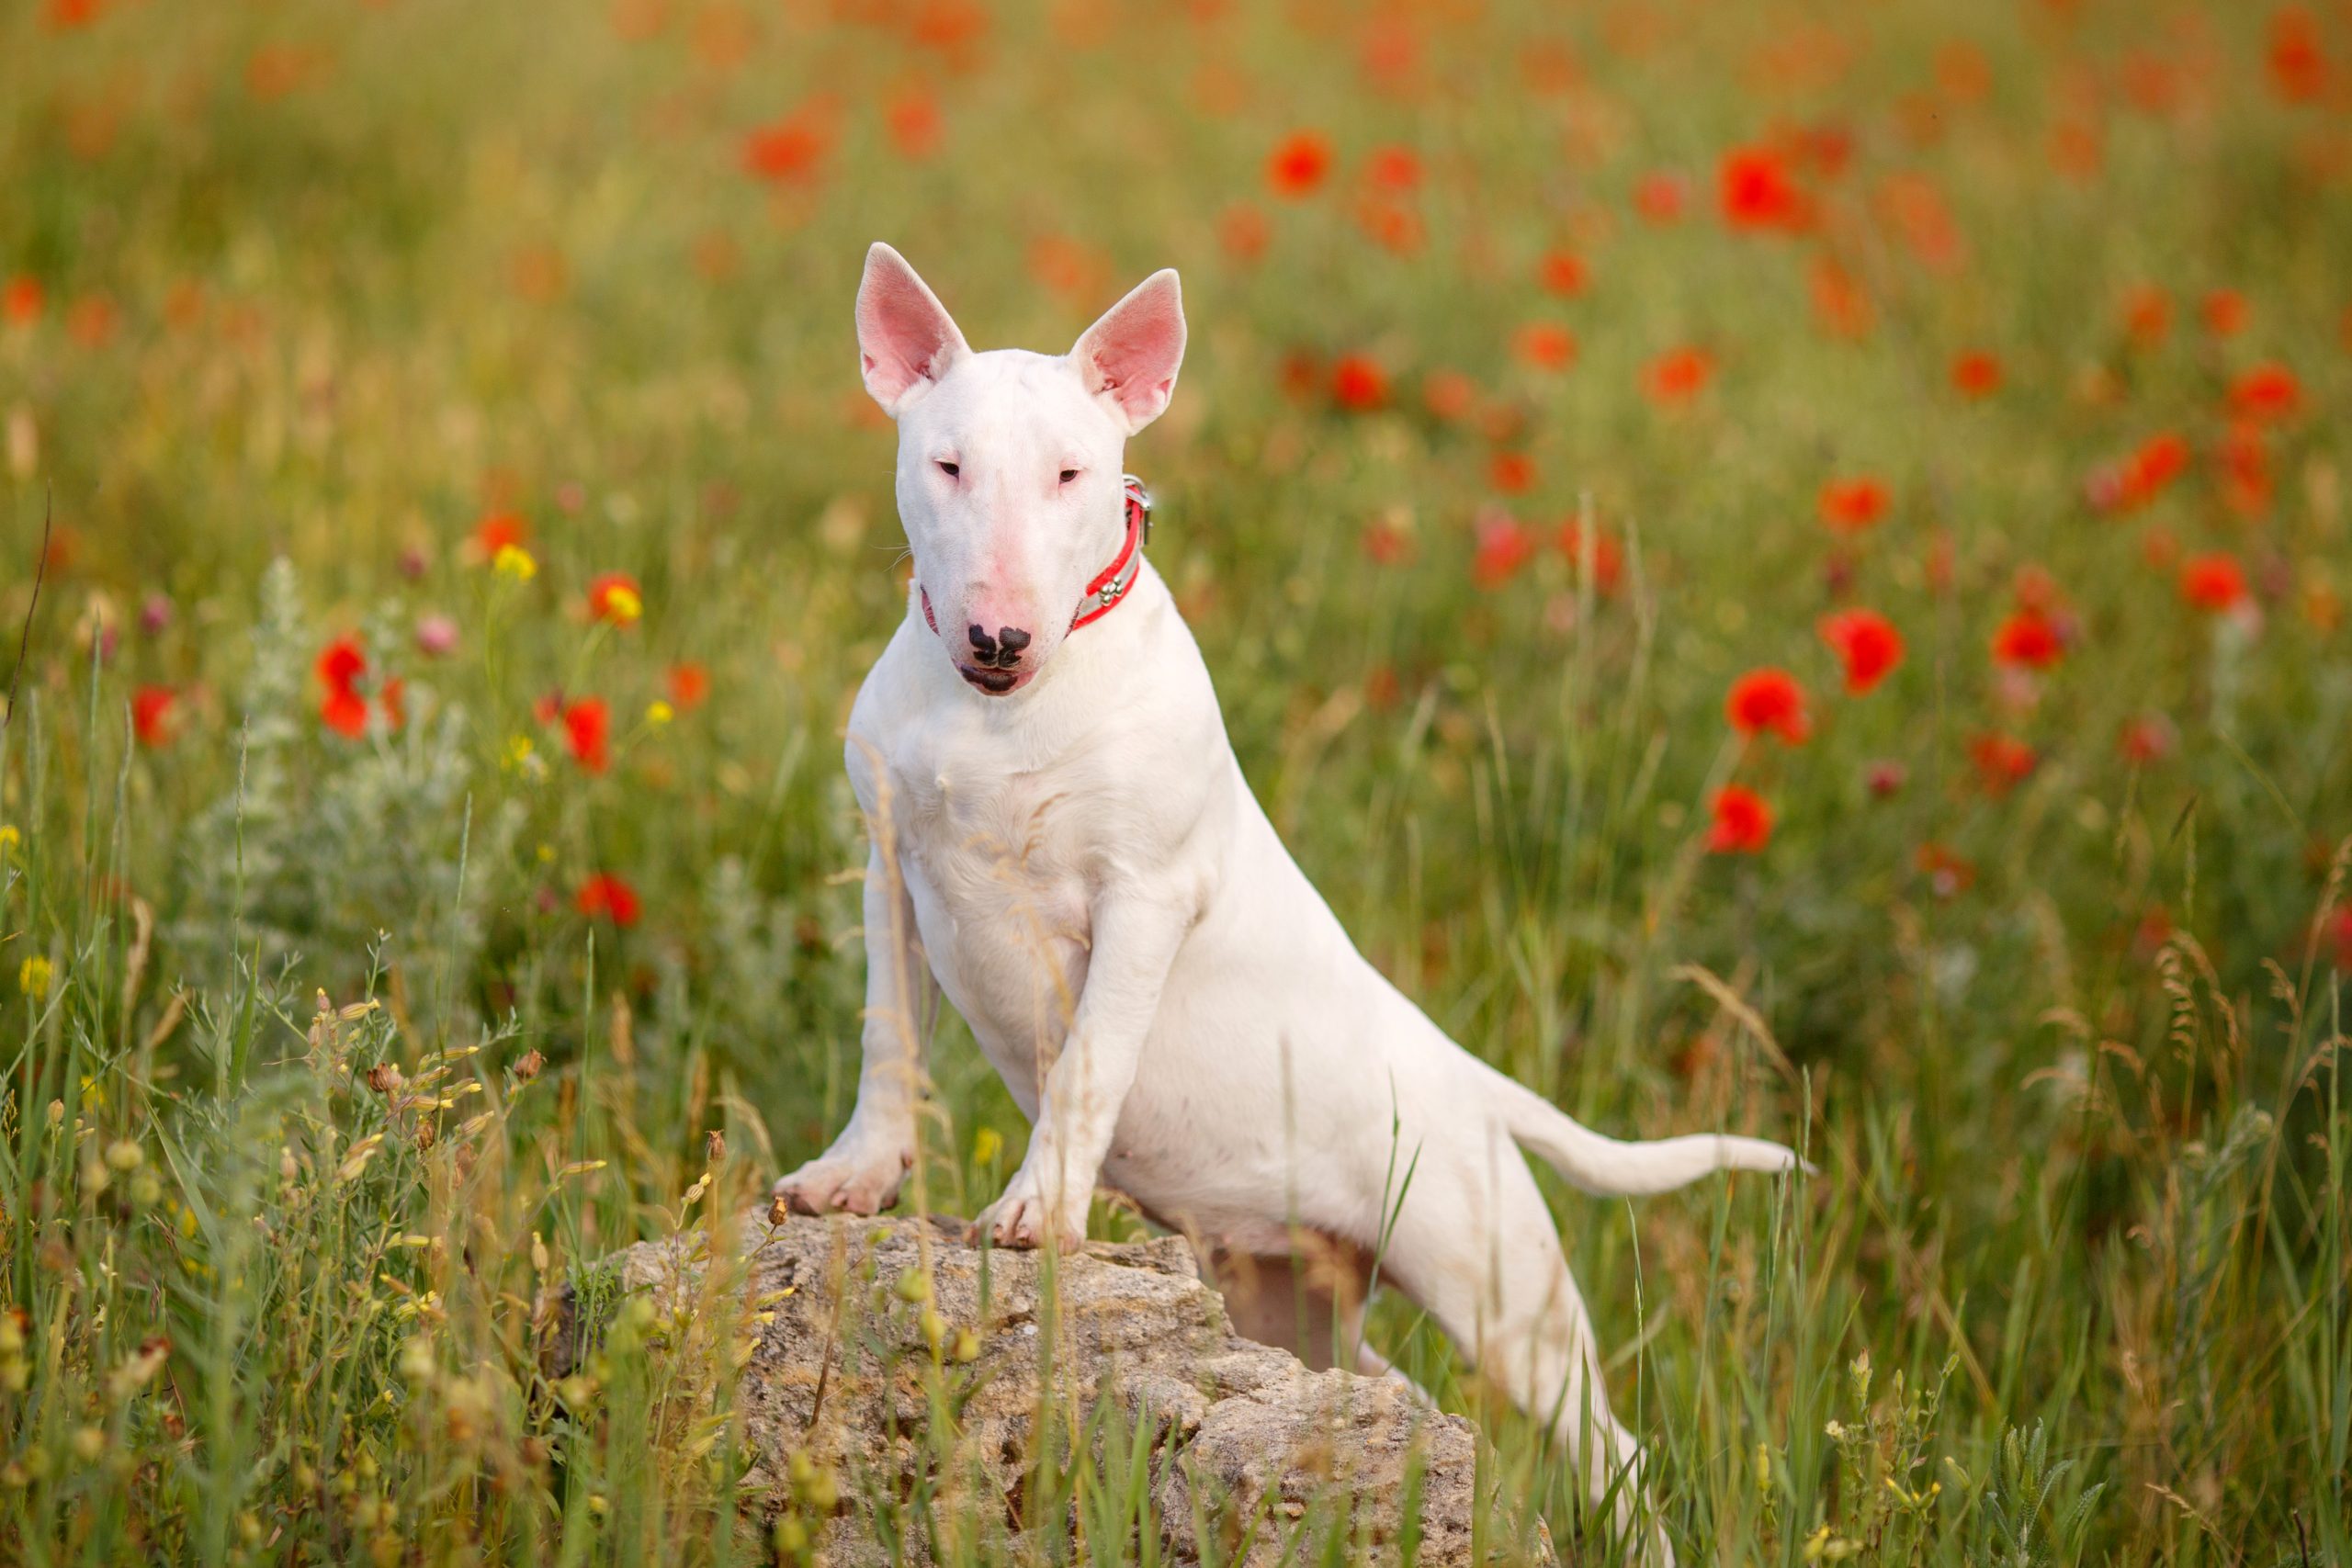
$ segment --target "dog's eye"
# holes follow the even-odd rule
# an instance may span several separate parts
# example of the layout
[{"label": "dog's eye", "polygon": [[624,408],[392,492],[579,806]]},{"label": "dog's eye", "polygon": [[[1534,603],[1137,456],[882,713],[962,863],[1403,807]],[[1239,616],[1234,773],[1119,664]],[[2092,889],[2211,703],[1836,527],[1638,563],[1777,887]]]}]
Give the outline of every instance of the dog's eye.
[{"label": "dog's eye", "polygon": [[1075,468],[1065,468],[1059,471],[1059,482],[1066,485],[1075,480],[1079,474],[1079,470]]},{"label": "dog's eye", "polygon": [[959,465],[954,462],[944,460],[939,460],[936,465],[941,471],[952,479],[959,474]]}]

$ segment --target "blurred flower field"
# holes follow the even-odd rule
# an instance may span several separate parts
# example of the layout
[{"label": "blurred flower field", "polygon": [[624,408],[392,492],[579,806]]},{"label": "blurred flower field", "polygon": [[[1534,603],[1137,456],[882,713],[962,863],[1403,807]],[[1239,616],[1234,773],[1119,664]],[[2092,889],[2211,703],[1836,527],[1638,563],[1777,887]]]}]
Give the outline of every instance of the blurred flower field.
[{"label": "blurred flower field", "polygon": [[[1172,411],[1129,452],[1160,502],[1152,549],[1204,646],[1244,769],[1295,852],[1374,961],[1469,1046],[1611,1132],[1732,1126],[1804,1139],[1821,1173],[1607,1207],[1560,1192],[1561,1224],[1686,1562],[2320,1563],[2352,1560],[2352,1121],[2339,1077],[2352,976],[2352,6],[2030,0],[1798,4],[650,0],[475,7],[441,0],[25,0],[0,29],[0,1559],[29,1562],[804,1561],[819,1515],[851,1508],[940,1562],[1160,1561],[1149,1504],[1106,1461],[1041,1470],[1025,1534],[952,1483],[907,1498],[820,1474],[755,1497],[729,1388],[750,1303],[673,1322],[638,1308],[561,1387],[538,1371],[557,1289],[624,1241],[722,1224],[839,1127],[856,1084],[861,829],[839,764],[849,697],[906,606],[887,426],[857,384],[849,306],[868,241],[904,250],[979,344],[1058,348],[1149,269],[1182,269],[1193,345]],[[922,1202],[971,1213],[1017,1165],[1025,1124],[955,1024],[939,1043]],[[1495,1484],[1576,1535],[1569,1478],[1397,1303],[1374,1331],[1444,1402],[1487,1418]],[[910,1348],[912,1374],[951,1388],[964,1324]]]}]

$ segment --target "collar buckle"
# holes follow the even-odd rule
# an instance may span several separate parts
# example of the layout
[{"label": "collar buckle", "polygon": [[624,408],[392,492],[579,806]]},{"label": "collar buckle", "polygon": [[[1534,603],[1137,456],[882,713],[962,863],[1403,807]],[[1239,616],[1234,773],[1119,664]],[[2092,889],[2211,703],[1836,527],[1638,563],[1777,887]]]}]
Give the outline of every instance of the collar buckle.
[{"label": "collar buckle", "polygon": [[1150,537],[1153,512],[1153,502],[1148,489],[1140,478],[1131,473],[1123,474],[1123,484],[1128,504],[1140,513],[1139,535],[1142,543],[1148,545]]}]

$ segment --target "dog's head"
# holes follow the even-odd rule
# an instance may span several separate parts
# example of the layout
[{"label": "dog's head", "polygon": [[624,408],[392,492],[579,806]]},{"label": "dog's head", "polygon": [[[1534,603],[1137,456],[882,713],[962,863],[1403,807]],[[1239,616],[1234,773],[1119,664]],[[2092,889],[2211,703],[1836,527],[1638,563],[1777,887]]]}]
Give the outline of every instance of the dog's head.
[{"label": "dog's head", "polygon": [[899,427],[896,492],[919,580],[929,595],[944,653],[975,690],[1001,696],[1025,686],[1062,644],[1087,583],[1117,556],[1125,537],[1123,444],[1167,408],[1186,344],[1177,274],[1165,269],[1148,278],[1086,331],[1064,356],[1012,350],[974,353],[937,298],[896,250],[878,242],[869,249],[855,310],[865,387]]}]

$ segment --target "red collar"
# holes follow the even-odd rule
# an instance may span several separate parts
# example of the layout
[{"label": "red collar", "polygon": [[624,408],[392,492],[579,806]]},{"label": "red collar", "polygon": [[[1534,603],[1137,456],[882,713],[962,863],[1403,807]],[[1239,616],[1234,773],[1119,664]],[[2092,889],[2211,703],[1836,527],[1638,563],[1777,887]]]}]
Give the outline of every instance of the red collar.
[{"label": "red collar", "polygon": [[[1149,538],[1153,502],[1147,488],[1139,478],[1130,474],[1123,476],[1126,530],[1122,548],[1113,561],[1089,582],[1069,626],[1072,632],[1106,615],[1123,602],[1140,571],[1142,561],[1141,549]],[[940,632],[928,593],[918,585],[926,621],[935,635]]]}]

